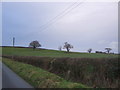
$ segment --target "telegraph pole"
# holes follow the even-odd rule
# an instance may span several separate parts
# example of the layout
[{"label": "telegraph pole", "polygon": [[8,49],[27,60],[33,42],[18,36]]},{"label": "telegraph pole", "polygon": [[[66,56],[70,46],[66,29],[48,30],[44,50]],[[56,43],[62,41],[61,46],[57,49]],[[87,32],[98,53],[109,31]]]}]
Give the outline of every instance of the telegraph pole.
[{"label": "telegraph pole", "polygon": [[15,44],[15,37],[13,37],[13,48]]}]

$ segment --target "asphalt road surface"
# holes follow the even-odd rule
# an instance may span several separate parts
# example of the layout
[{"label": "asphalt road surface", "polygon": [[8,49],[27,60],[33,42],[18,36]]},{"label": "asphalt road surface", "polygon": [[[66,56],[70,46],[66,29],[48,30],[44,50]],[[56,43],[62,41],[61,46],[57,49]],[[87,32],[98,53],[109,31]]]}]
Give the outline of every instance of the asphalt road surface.
[{"label": "asphalt road surface", "polygon": [[25,81],[15,73],[5,65],[3,63],[2,65],[2,88],[34,88],[32,86]]}]

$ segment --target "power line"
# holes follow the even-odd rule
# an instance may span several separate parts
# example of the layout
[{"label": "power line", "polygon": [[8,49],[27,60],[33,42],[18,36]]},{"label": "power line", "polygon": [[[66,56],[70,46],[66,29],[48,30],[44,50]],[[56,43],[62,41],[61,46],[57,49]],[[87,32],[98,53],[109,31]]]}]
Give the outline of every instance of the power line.
[{"label": "power line", "polygon": [[59,19],[63,17],[67,14],[72,10],[76,8],[83,3],[81,2],[79,3],[68,11],[64,13],[59,17],[54,19],[54,20],[49,23],[48,22],[48,26],[45,26],[42,31],[43,31],[48,28],[48,27],[54,23]]},{"label": "power line", "polygon": [[77,0],[77,2],[75,2],[68,7],[64,10],[61,12],[56,16],[50,20],[45,24],[41,25],[41,27],[45,26],[45,25],[50,23],[52,21],[58,17],[62,14],[66,12],[68,10],[78,2],[80,0]]},{"label": "power line", "polygon": [[[41,32],[48,28],[48,27],[54,23],[58,20],[63,17],[71,11],[81,5],[83,2],[78,2],[80,0],[76,0],[78,1],[73,3],[74,4],[72,4],[67,8],[59,14],[52,19],[48,22],[40,27],[43,28]],[[75,6],[75,4],[76,4],[76,5]]]}]

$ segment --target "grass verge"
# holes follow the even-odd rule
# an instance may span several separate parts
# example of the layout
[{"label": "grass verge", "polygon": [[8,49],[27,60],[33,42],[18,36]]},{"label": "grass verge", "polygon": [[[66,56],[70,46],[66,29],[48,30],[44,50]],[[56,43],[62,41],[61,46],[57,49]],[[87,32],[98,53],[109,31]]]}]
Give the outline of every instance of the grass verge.
[{"label": "grass verge", "polygon": [[10,59],[3,58],[2,60],[3,62],[4,63],[9,67],[16,73],[29,83],[34,87],[37,88],[86,88],[88,87],[79,83],[75,83],[69,82],[60,77],[56,75],[46,71],[34,66],[27,64],[22,63],[15,61],[13,61]]},{"label": "grass verge", "polygon": [[120,80],[120,73],[118,72],[120,69],[119,64],[119,60],[120,58],[100,58],[96,59],[90,58],[62,58],[64,57],[59,58],[47,57],[43,57],[25,56],[5,56],[5,55],[2,57],[8,58],[15,61],[22,62],[24,63],[33,65],[33,66],[41,68],[48,71],[49,72],[53,73],[63,78],[68,81],[80,83],[84,84],[88,86],[95,87],[112,88],[116,88],[120,85],[118,85],[118,81]]}]

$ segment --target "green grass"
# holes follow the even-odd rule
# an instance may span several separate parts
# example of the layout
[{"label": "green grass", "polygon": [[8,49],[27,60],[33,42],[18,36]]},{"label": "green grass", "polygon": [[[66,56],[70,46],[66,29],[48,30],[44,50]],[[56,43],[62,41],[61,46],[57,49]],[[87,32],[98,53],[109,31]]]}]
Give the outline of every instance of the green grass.
[{"label": "green grass", "polygon": [[66,57],[81,58],[114,58],[118,56],[118,55],[109,54],[105,54],[91,53],[92,54],[87,53],[83,53],[73,52],[67,53],[64,51],[50,50],[44,50],[40,49],[42,50],[38,49],[34,50],[31,48],[17,48],[7,47],[3,47],[2,50],[3,55],[11,55],[26,56],[36,56],[51,57]]},{"label": "green grass", "polygon": [[69,82],[60,77],[56,75],[51,73],[44,70],[31,65],[25,64],[15,61],[13,61],[9,59],[3,58],[2,61],[15,72],[19,75],[29,83],[36,88],[87,88],[86,86],[79,83],[75,83]]},{"label": "green grass", "polygon": [[2,55],[2,47],[0,47],[0,55]]}]

